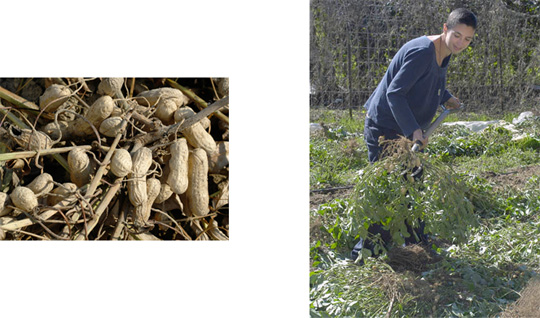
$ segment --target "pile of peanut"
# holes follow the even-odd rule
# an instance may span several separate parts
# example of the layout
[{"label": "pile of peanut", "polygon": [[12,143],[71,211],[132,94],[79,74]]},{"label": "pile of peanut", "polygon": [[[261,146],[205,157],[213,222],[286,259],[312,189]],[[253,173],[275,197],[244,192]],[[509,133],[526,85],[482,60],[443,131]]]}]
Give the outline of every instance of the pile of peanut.
[{"label": "pile of peanut", "polygon": [[[0,192],[0,239],[19,240],[228,240],[229,145],[228,140],[228,78],[199,79],[183,82],[194,86],[176,88],[170,79],[104,78],[41,79],[45,88],[37,103],[39,111],[27,112],[19,110],[15,104],[2,99],[2,106],[29,125],[21,127],[4,116],[0,130],[0,146],[16,158],[0,161],[2,188]],[[213,110],[217,105],[220,109],[204,116],[209,111]]]}]

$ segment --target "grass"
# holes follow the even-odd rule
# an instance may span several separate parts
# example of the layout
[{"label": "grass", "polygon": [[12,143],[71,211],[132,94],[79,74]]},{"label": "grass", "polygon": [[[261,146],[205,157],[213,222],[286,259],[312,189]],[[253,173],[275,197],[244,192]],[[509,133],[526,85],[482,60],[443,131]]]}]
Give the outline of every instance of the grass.
[{"label": "grass", "polygon": [[530,150],[522,150],[511,147],[507,149],[507,151],[502,153],[498,156],[494,156],[482,155],[474,158],[466,157],[456,159],[454,162],[458,171],[465,173],[477,174],[485,171],[489,171],[497,173],[503,173],[512,168],[531,165],[538,163],[538,151]]},{"label": "grass", "polygon": [[460,121],[488,121],[498,119],[504,120],[511,123],[513,118],[519,117],[519,112],[509,112],[505,113],[502,117],[496,118],[491,115],[483,113],[484,114],[478,113],[474,113],[462,111],[458,111],[452,113],[447,117],[445,121],[449,122]]},{"label": "grass", "polygon": [[[539,149],[529,147],[512,140],[512,134],[501,128],[491,128],[476,134],[454,127],[447,127],[436,131],[430,140],[428,156],[443,161],[465,180],[467,191],[473,195],[474,209],[480,220],[479,225],[468,230],[468,240],[460,244],[442,240],[435,240],[432,247],[444,260],[429,265],[421,272],[394,270],[388,263],[388,255],[377,258],[368,258],[363,266],[354,265],[348,258],[350,250],[357,240],[357,233],[345,230],[351,221],[354,205],[350,197],[336,198],[310,211],[311,227],[311,239],[310,308],[312,317],[377,317],[389,314],[393,317],[430,316],[439,317],[496,316],[519,298],[519,292],[540,270],[540,178],[534,175],[519,184],[497,186],[485,176],[491,173],[502,174],[519,167],[540,165]],[[362,138],[363,114],[358,112],[351,118],[348,111],[318,111],[312,113],[311,122],[322,122],[327,128],[327,133],[312,137],[310,146],[311,184],[312,189],[330,186],[354,184],[358,177],[357,171],[367,166],[367,152]],[[519,130],[532,138],[540,139],[540,119],[516,126]],[[483,115],[455,113],[445,120],[485,120],[500,119]],[[510,122],[518,113],[499,118]]]},{"label": "grass", "polygon": [[367,164],[367,150],[363,138],[364,121],[361,115],[351,118],[348,111],[318,111],[311,114],[311,122],[327,123],[325,132],[319,134],[312,139],[310,145],[310,184],[312,189],[322,188],[331,186],[348,185],[354,178],[357,171]]}]

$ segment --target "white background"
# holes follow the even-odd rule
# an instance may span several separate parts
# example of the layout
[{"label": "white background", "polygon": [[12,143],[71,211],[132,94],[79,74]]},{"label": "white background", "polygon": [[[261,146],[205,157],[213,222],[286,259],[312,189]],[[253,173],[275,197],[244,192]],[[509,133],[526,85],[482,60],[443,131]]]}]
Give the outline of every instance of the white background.
[{"label": "white background", "polygon": [[24,1],[3,3],[0,24],[0,77],[230,77],[231,139],[230,242],[0,242],[0,316],[9,317],[128,317],[307,317],[309,313],[309,188],[308,184],[309,56],[309,1],[117,1]]}]

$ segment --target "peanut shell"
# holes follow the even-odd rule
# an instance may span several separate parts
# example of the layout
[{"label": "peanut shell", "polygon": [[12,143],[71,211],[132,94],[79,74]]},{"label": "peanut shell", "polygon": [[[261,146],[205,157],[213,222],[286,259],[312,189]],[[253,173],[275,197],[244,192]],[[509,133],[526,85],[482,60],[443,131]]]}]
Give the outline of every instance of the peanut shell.
[{"label": "peanut shell", "polygon": [[124,78],[102,78],[102,79],[99,85],[98,84],[98,89],[97,93],[102,95],[115,96],[115,93],[121,89],[123,85],[124,81]]},{"label": "peanut shell", "polygon": [[63,85],[53,84],[47,88],[43,94],[39,97],[39,105],[41,110],[45,109],[46,112],[54,112],[65,102],[70,98],[71,92],[69,88]]},{"label": "peanut shell", "polygon": [[162,183],[161,186],[160,191],[158,195],[154,201],[155,204],[159,204],[165,202],[173,193],[173,192],[170,187],[167,183]]},{"label": "peanut shell", "polygon": [[65,140],[68,136],[68,131],[69,123],[65,121],[58,121],[58,126],[55,122],[51,122],[46,125],[42,128],[42,131],[46,134],[53,140],[57,140],[61,137]]},{"label": "peanut shell", "polygon": [[38,206],[38,202],[36,196],[32,190],[23,186],[19,186],[14,189],[10,195],[11,200],[14,205],[18,208],[26,212],[29,212]]},{"label": "peanut shell", "polygon": [[44,173],[39,175],[31,182],[26,186],[35,193],[37,198],[44,196],[44,195],[49,193],[54,187],[53,181],[53,177],[48,173]]},{"label": "peanut shell", "polygon": [[[212,136],[204,129],[200,122],[198,122],[187,128],[181,131],[184,136],[187,140],[189,144],[196,148],[201,148],[205,150],[209,155],[216,151],[216,143]],[[189,107],[182,107],[175,112],[175,121],[180,121],[180,120],[189,118],[195,115],[195,112]]]},{"label": "peanut shell", "polygon": [[116,135],[122,132],[121,129],[123,119],[120,117],[109,117],[102,122],[99,128],[99,132],[104,135],[108,137],[116,137]]},{"label": "peanut shell", "polygon": [[111,159],[111,171],[115,176],[119,177],[123,177],[129,174],[132,168],[132,164],[133,164],[131,156],[127,150],[123,149],[116,149]]},{"label": "peanut shell", "polygon": [[11,137],[23,148],[27,150],[37,151],[39,150],[48,149],[52,147],[52,141],[50,137],[44,133],[40,131],[33,130],[27,129],[20,129],[11,125],[10,133]]},{"label": "peanut shell", "polygon": [[153,106],[157,104],[158,100],[163,99],[171,99],[180,107],[189,103],[189,98],[183,94],[180,90],[174,88],[166,87],[162,87],[140,93],[135,98],[138,103],[144,106]]},{"label": "peanut shell", "polygon": [[229,141],[220,141],[215,143],[217,147],[215,152],[209,155],[208,156],[208,160],[209,172],[212,174],[217,174],[221,172],[229,163]]},{"label": "peanut shell", "polygon": [[[86,113],[85,117],[98,131],[101,124],[104,120],[110,116],[115,107],[113,99],[109,95],[104,95],[96,100],[90,107]],[[82,119],[78,117],[69,127],[69,132],[77,137],[84,137],[95,134],[93,130],[89,123]]]},{"label": "peanut shell", "polygon": [[189,184],[186,194],[187,194],[188,202],[191,213],[195,216],[204,216],[208,214],[209,210],[208,174],[208,162],[206,153],[202,148],[197,148],[190,152],[189,159],[189,170],[188,174]]},{"label": "peanut shell", "polygon": [[53,206],[61,202],[71,195],[71,193],[77,190],[77,185],[73,183],[69,182],[65,182],[67,183],[63,183],[63,186],[59,186],[52,191],[51,193],[55,195],[49,195],[47,198],[47,203],[49,206]]},{"label": "peanut shell", "polygon": [[168,164],[169,172],[167,182],[173,192],[177,194],[182,194],[187,190],[188,184],[188,162],[189,152],[186,139],[182,138],[175,141],[170,147],[171,158]]},{"label": "peanut shell", "polygon": [[149,148],[143,147],[138,150],[132,155],[132,172],[128,176],[128,190],[130,202],[136,207],[137,207],[147,202],[146,178],[146,174],[151,165],[152,161],[152,152]]},{"label": "peanut shell", "polygon": [[176,102],[172,99],[168,98],[170,99],[161,99],[157,104],[156,109],[155,116],[161,120],[163,124],[168,125],[174,123],[174,115],[177,110],[178,110],[178,106]]},{"label": "peanut shell", "polygon": [[71,181],[77,185],[77,187],[81,187],[86,184],[90,182],[93,168],[89,157],[84,149],[77,147],[70,151],[68,155],[68,163],[70,170],[70,175]]}]

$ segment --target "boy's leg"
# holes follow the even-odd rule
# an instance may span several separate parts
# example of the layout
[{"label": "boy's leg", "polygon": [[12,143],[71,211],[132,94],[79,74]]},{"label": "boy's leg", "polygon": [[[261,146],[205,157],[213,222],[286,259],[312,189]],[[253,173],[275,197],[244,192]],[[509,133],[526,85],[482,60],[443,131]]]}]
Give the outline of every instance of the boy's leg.
[{"label": "boy's leg", "polygon": [[382,153],[383,147],[379,143],[379,137],[384,136],[385,140],[396,139],[400,137],[396,131],[379,126],[372,121],[371,119],[366,117],[365,121],[364,132],[364,139],[366,143],[368,150],[368,154],[369,162],[372,163],[380,159],[381,151]]},{"label": "boy's leg", "polygon": [[[368,150],[368,155],[370,163],[373,163],[378,160],[382,151],[382,147],[379,143],[379,137],[384,136],[385,139],[397,139],[399,135],[395,131],[383,128],[377,125],[370,119],[366,117],[364,131],[364,137]],[[389,231],[383,229],[382,225],[378,224],[372,224],[367,231],[372,234],[380,234],[386,248],[392,239]],[[370,249],[373,255],[374,249],[373,243],[369,240],[360,239],[358,243],[354,247],[351,253],[352,260],[356,260],[363,247],[364,248]]]},{"label": "boy's leg", "polygon": [[[384,229],[381,224],[371,224],[368,229],[368,233],[371,235],[375,235],[379,234],[385,248],[388,249],[388,248],[392,241],[392,238],[389,231]],[[362,239],[362,237],[354,247],[351,253],[351,257],[354,261],[358,257],[361,252],[362,248],[365,248],[371,251],[372,255],[375,256],[374,250],[375,244],[369,239]]]},{"label": "boy's leg", "polygon": [[[413,244],[426,243],[427,241],[427,236],[424,231],[425,226],[425,222],[424,221],[419,219],[419,226],[413,229],[408,223],[409,222],[405,222],[407,229],[411,237],[405,238],[405,243],[406,245]],[[417,235],[418,239],[417,241],[416,237]]]}]

